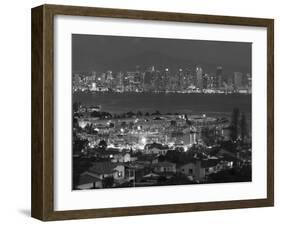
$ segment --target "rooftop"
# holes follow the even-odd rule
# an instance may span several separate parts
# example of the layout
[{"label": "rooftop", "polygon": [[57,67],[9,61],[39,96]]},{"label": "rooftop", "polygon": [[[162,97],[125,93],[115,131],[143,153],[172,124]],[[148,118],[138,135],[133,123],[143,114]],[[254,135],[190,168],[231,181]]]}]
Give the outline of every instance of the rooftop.
[{"label": "rooftop", "polygon": [[163,145],[158,143],[153,143],[151,144],[146,144],[145,148],[149,149],[156,148],[161,150],[165,150],[168,149],[168,146]]},{"label": "rooftop", "polygon": [[119,163],[105,162],[96,162],[87,170],[90,172],[100,174],[110,174],[114,172],[115,171],[115,167],[119,166],[117,165],[123,165]]},{"label": "rooftop", "polygon": [[154,166],[157,167],[173,167],[177,165],[174,163],[169,162],[165,161],[164,162],[160,162],[155,164]]}]

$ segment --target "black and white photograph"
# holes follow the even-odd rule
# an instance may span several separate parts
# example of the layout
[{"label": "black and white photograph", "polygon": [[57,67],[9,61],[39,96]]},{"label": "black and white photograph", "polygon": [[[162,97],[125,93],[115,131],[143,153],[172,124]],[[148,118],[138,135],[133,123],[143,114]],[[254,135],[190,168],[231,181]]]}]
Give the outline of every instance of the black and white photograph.
[{"label": "black and white photograph", "polygon": [[222,183],[252,182],[252,42],[238,42],[138,37],[77,34],[72,34],[72,85],[72,190],[119,188],[178,185],[188,185]]}]

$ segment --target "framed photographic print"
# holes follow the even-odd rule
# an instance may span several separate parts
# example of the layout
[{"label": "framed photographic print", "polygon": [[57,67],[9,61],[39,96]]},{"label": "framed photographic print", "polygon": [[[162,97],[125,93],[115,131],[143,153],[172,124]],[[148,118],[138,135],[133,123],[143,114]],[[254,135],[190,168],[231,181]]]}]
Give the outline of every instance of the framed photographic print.
[{"label": "framed photographic print", "polygon": [[268,19],[205,15],[52,5],[43,5],[32,9],[32,216],[45,221],[56,220],[123,216],[209,210],[274,206],[274,95],[274,20]]}]

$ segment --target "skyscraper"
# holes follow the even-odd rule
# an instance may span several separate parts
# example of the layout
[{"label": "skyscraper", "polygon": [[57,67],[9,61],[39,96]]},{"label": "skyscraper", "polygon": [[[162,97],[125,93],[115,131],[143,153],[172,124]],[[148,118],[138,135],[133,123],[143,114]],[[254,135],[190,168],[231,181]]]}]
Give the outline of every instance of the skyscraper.
[{"label": "skyscraper", "polygon": [[116,78],[116,90],[119,92],[123,92],[124,90],[124,85],[123,80],[124,74],[122,72],[118,72],[120,73],[117,73]]},{"label": "skyscraper", "polygon": [[164,83],[165,91],[168,91],[169,89],[170,76],[169,69],[167,68],[165,68],[164,75]]},{"label": "skyscraper", "polygon": [[241,72],[234,72],[234,89],[237,90],[241,88],[242,88],[242,76],[243,76]]},{"label": "skyscraper", "polygon": [[214,89],[215,87],[215,76],[212,72],[209,76],[208,81],[207,88],[210,89]]},{"label": "skyscraper", "polygon": [[179,90],[183,91],[184,89],[184,73],[182,69],[180,68],[177,74],[177,90]]},{"label": "skyscraper", "polygon": [[144,75],[144,91],[150,91],[151,89],[152,84],[153,76],[152,72],[154,71],[154,67],[151,67],[153,68],[149,68],[148,71],[147,69]]},{"label": "skyscraper", "polygon": [[209,82],[209,78],[210,78],[208,74],[205,73],[203,77],[203,79],[202,83],[203,89],[207,89],[208,87]]},{"label": "skyscraper", "polygon": [[203,70],[201,66],[197,66],[196,69],[196,82],[197,88],[201,89],[202,91],[203,87]]},{"label": "skyscraper", "polygon": [[216,71],[216,75],[215,84],[216,88],[218,89],[222,87],[222,76],[223,70],[222,66],[218,66]]},{"label": "skyscraper", "polygon": [[247,81],[247,85],[248,93],[251,93],[252,91],[252,79],[251,74],[247,73],[246,75]]},{"label": "skyscraper", "polygon": [[193,86],[195,83],[195,82],[194,79],[195,81],[193,74],[192,75],[192,70],[187,68],[186,71],[187,83],[187,87]]}]

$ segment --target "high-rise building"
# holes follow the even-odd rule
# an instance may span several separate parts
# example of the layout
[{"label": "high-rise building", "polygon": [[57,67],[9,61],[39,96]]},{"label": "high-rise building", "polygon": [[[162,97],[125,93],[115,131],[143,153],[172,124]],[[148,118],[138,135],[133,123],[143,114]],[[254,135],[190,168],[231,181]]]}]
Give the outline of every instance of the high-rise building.
[{"label": "high-rise building", "polygon": [[247,85],[248,93],[251,93],[252,91],[252,79],[251,74],[247,73],[246,75],[247,81]]},{"label": "high-rise building", "polygon": [[233,74],[229,74],[227,77],[227,83],[228,87],[233,87],[234,83],[234,75]]},{"label": "high-rise building", "polygon": [[103,86],[106,80],[106,73],[102,73],[100,76],[101,80],[100,80],[102,84]]},{"label": "high-rise building", "polygon": [[218,66],[216,70],[216,74],[215,85],[217,89],[218,89],[222,87],[222,80],[223,70],[222,66]]},{"label": "high-rise building", "polygon": [[144,91],[151,91],[153,78],[153,73],[152,73],[154,70],[154,66],[153,66],[147,70],[146,71],[144,75]]},{"label": "high-rise building", "polygon": [[174,72],[173,72],[170,77],[170,90],[173,91],[178,91],[178,73]]},{"label": "high-rise building", "polygon": [[163,91],[163,74],[161,74],[160,70],[156,70],[154,77],[154,91]]},{"label": "high-rise building", "polygon": [[169,69],[167,68],[165,68],[164,73],[164,83],[165,91],[168,91],[169,89],[170,75]]},{"label": "high-rise building", "polygon": [[197,88],[201,89],[202,91],[203,87],[203,70],[201,66],[197,66],[196,69],[196,84]]},{"label": "high-rise building", "polygon": [[190,70],[186,69],[183,71],[182,82],[181,80],[182,86],[183,91],[187,90],[189,85],[189,71]]},{"label": "high-rise building", "polygon": [[140,66],[136,66],[136,70],[134,74],[134,82],[135,90],[139,92],[143,91],[143,79],[142,74],[140,68]]},{"label": "high-rise building", "polygon": [[243,77],[242,79],[243,74],[240,72],[234,72],[234,89],[237,90],[242,88],[243,86],[242,81]]},{"label": "high-rise building", "polygon": [[108,88],[112,88],[113,75],[112,70],[111,72],[110,70],[106,72],[105,79],[105,84],[107,87]]},{"label": "high-rise building", "polygon": [[214,89],[215,87],[215,79],[216,81],[215,76],[212,72],[209,76],[207,87],[209,89]]},{"label": "high-rise building", "polygon": [[180,68],[178,72],[176,77],[177,81],[176,80],[177,86],[176,90],[177,89],[179,91],[183,91],[184,89],[184,73],[182,69]]},{"label": "high-rise building", "polygon": [[135,76],[135,82],[140,82],[140,84],[142,80],[141,76],[141,73],[140,66],[137,65],[136,67]]},{"label": "high-rise building", "polygon": [[191,86],[194,86],[195,84],[194,77],[191,69],[187,68],[186,71],[187,85],[186,83],[187,88]]},{"label": "high-rise building", "polygon": [[205,73],[203,76],[203,78],[202,85],[203,89],[207,89],[208,87],[209,82],[210,78],[209,74]]},{"label": "high-rise building", "polygon": [[247,81],[247,87],[251,87],[252,85],[252,79],[251,74],[247,73],[246,75]]},{"label": "high-rise building", "polygon": [[124,74],[122,72],[118,72],[120,73],[117,73],[116,78],[116,91],[121,92],[125,91],[124,90],[124,85],[123,80]]}]

